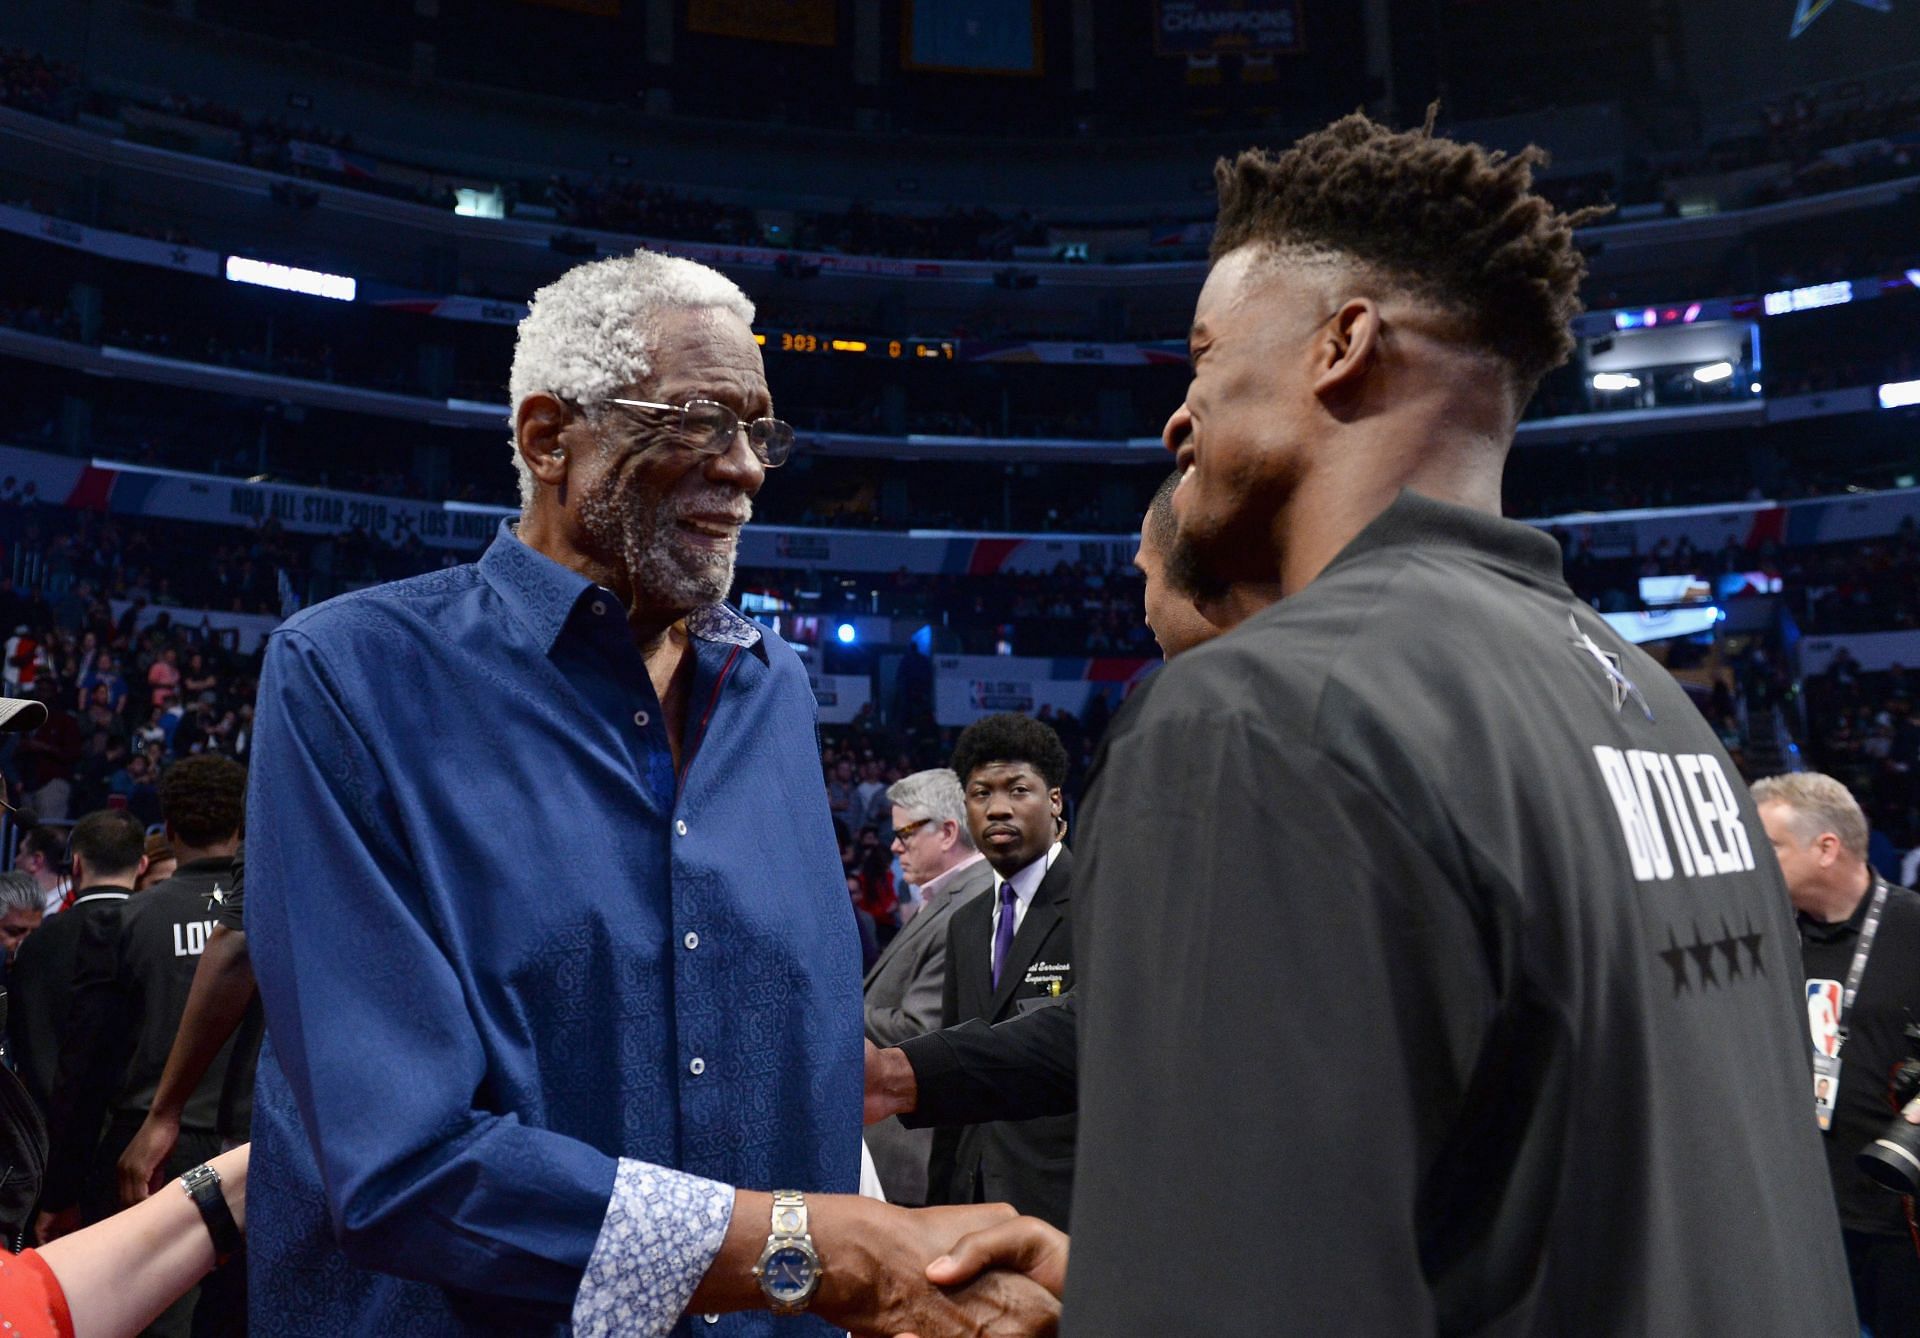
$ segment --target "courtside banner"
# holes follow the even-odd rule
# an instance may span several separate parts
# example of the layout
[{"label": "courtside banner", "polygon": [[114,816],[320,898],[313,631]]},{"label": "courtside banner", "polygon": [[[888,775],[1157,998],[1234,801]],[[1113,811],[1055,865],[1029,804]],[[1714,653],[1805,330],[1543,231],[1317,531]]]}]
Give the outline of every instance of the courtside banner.
[{"label": "courtside banner", "polygon": [[1286,54],[1302,50],[1300,11],[1298,3],[1263,3],[1258,0],[1157,0],[1155,11],[1155,53],[1165,56],[1201,56],[1228,53]]}]

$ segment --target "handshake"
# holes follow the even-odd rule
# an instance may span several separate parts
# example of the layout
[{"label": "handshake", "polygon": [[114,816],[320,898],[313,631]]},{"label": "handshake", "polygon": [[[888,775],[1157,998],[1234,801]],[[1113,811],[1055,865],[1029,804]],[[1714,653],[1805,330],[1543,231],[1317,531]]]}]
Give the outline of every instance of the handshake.
[{"label": "handshake", "polygon": [[864,1199],[814,1198],[815,1236],[825,1269],[811,1311],[863,1338],[1051,1338],[1057,1328],[1068,1255],[1068,1237],[1043,1221],[1017,1216],[1006,1204],[905,1209]]},{"label": "handshake", "polygon": [[[1019,1216],[1006,1204],[936,1207],[913,1210],[852,1196],[810,1197],[811,1235],[824,1265],[810,1311],[862,1338],[1047,1338],[1056,1333],[1068,1259],[1068,1237],[1044,1221]],[[878,1050],[866,1045],[866,1124],[915,1109],[919,1093],[913,1070],[900,1052]],[[754,1257],[771,1201],[767,1196],[742,1192],[724,1251],[737,1261]],[[692,1312],[733,1308],[759,1299],[727,1292],[741,1280],[736,1268],[711,1271],[688,1307]]]}]

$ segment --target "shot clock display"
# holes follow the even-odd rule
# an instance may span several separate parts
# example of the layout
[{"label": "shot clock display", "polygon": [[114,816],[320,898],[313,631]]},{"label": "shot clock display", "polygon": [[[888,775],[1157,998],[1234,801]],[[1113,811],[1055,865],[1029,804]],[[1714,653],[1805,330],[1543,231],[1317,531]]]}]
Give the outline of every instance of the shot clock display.
[{"label": "shot clock display", "polygon": [[956,344],[950,340],[891,339],[885,340],[836,337],[814,332],[795,330],[775,330],[755,334],[755,341],[770,351],[800,354],[846,354],[895,359],[936,359],[950,361],[956,358]]}]

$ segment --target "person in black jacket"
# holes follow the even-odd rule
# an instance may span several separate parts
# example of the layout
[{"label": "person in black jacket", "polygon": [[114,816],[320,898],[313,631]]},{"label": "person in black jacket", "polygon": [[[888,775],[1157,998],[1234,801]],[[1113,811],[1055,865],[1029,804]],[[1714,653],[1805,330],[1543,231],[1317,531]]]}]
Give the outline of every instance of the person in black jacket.
[{"label": "person in black jacket", "polygon": [[[89,945],[78,966],[71,1030],[63,1054],[49,1121],[53,1138],[42,1215],[42,1240],[119,1211],[116,1162],[147,1116],[178,1030],[198,962],[216,922],[213,910],[233,884],[235,860],[242,839],[246,770],[239,763],[218,754],[202,754],[176,762],[162,777],[160,796],[169,839],[180,862],[177,873],[128,903],[112,941]],[[251,1093],[251,1066],[229,1064],[234,1046],[257,1043],[257,1025],[230,1039],[186,1106],[175,1151],[165,1164],[169,1176],[183,1173],[221,1151],[223,1144],[243,1138]],[[150,1332],[166,1338],[187,1333],[197,1294],[172,1307]]]},{"label": "person in black jacket", "polygon": [[1814,1071],[1813,1101],[1824,1143],[1861,1325],[1877,1338],[1920,1338],[1920,1255],[1905,1198],[1887,1191],[1860,1171],[1855,1156],[1883,1133],[1893,1111],[1890,1075],[1910,1053],[1904,1028],[1920,1019],[1920,896],[1880,879],[1868,861],[1869,823],[1848,787],[1829,775],[1802,772],[1761,779],[1751,789],[1794,906],[1801,947]]},{"label": "person in black jacket", "polygon": [[[1071,1114],[1077,1107],[1076,1056],[1078,995],[1068,991],[1057,1008],[1030,1010],[997,1024],[975,1019],[908,1039],[891,1048],[867,1048],[866,1120],[869,1125],[896,1114],[907,1128],[933,1128]],[[1168,660],[1210,640],[1272,603],[1278,592],[1271,586],[1253,582],[1224,591],[1201,604],[1178,570],[1168,569],[1176,531],[1171,500],[1182,475],[1176,468],[1162,483],[1147,506],[1134,564],[1144,577],[1145,620]],[[1123,704],[1100,741],[1086,781],[1091,788],[1113,741],[1123,735],[1157,679],[1148,677]]]},{"label": "person in black jacket", "polygon": [[[970,834],[994,871],[993,888],[956,909],[950,917],[942,1012],[945,1027],[973,1017],[992,1022],[1057,1005],[1072,983],[1073,955],[1069,909],[1072,857],[1055,839],[1068,758],[1052,728],[1019,714],[988,715],[963,731],[955,747],[952,766],[961,779]],[[1019,1123],[985,1123],[956,1130],[944,1129],[935,1137],[928,1175],[929,1203],[1011,1203],[1021,1211],[1064,1227],[1071,1199],[1075,1123],[1069,1115]]]},{"label": "person in black jacket", "polygon": [[76,894],[71,908],[49,918],[23,943],[8,975],[8,1031],[16,1072],[43,1112],[48,1108],[59,1067],[62,1044],[70,1019],[78,957],[83,940],[110,940],[117,934],[121,911],[146,867],[144,830],[138,820],[126,811],[108,809],[89,814],[74,825],[69,844]]}]

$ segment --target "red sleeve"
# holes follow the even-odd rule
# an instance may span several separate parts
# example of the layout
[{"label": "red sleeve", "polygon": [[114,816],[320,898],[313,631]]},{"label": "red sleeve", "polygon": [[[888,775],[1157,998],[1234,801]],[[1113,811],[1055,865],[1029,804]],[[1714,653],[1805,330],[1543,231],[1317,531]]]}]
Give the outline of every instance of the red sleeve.
[{"label": "red sleeve", "polygon": [[4,1322],[8,1338],[74,1338],[73,1325],[64,1294],[55,1276],[35,1251],[30,1249],[17,1256],[0,1253],[0,1322]]}]

